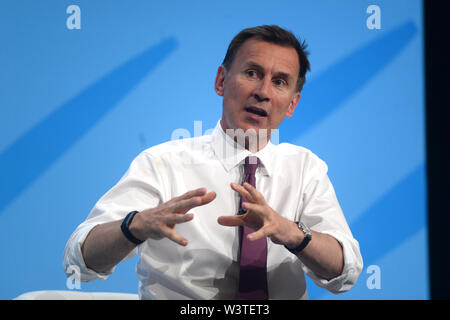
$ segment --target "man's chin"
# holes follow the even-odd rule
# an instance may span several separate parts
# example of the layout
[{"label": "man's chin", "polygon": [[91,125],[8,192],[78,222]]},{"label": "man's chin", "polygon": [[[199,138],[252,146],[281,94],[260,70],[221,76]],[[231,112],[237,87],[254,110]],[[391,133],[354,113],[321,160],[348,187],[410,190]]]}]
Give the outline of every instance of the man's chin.
[{"label": "man's chin", "polygon": [[249,131],[254,131],[257,133],[261,132],[260,131],[260,130],[267,131],[267,124],[265,120],[265,119],[256,120],[252,118],[247,118],[243,121],[241,122],[239,128],[240,128],[245,131],[251,130]]}]

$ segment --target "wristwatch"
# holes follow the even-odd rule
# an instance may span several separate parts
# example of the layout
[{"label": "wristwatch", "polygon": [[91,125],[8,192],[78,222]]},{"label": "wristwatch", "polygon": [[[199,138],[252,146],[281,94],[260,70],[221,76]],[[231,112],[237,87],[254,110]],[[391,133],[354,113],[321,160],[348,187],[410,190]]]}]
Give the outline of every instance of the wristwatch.
[{"label": "wristwatch", "polygon": [[310,228],[308,227],[303,223],[299,221],[297,222],[295,222],[300,230],[305,234],[305,237],[299,246],[291,249],[286,246],[285,246],[291,253],[296,254],[302,251],[308,244],[311,240],[312,238],[312,234]]}]

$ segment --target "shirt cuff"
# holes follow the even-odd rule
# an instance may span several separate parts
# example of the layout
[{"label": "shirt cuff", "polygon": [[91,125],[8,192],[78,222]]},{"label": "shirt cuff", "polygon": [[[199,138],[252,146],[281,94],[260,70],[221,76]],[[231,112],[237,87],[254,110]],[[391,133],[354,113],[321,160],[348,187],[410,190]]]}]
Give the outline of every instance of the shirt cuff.
[{"label": "shirt cuff", "polygon": [[81,227],[77,230],[72,235],[68,242],[64,251],[63,265],[65,272],[68,277],[73,275],[74,271],[79,274],[79,281],[84,282],[88,282],[96,280],[104,280],[115,271],[115,266],[106,272],[102,273],[97,272],[87,267],[84,260],[82,253],[81,248],[88,234],[97,224],[94,225],[88,225]]},{"label": "shirt cuff", "polygon": [[358,242],[354,239],[350,239],[345,235],[339,232],[340,231],[320,231],[321,233],[330,235],[336,239],[342,246],[344,259],[344,265],[342,273],[338,276],[332,279],[328,280],[319,277],[310,269],[304,265],[303,266],[304,271],[314,282],[318,286],[325,289],[334,294],[337,294],[345,292],[351,289],[356,282],[363,268],[363,263],[359,248]]}]

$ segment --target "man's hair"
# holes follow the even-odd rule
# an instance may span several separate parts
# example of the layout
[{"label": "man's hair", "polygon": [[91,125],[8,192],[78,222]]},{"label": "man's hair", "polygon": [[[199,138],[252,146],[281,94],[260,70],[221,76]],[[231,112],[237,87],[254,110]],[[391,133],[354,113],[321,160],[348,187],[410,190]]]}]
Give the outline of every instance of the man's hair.
[{"label": "man's hair", "polygon": [[223,61],[222,64],[227,70],[229,70],[236,55],[240,47],[249,39],[255,39],[279,45],[285,47],[291,47],[295,49],[298,55],[300,68],[297,81],[296,91],[300,92],[301,91],[306,80],[306,72],[310,70],[310,64],[307,57],[309,53],[307,50],[307,45],[305,41],[300,42],[294,34],[276,25],[263,25],[245,29],[239,32],[232,40],[228,47],[227,52]]}]

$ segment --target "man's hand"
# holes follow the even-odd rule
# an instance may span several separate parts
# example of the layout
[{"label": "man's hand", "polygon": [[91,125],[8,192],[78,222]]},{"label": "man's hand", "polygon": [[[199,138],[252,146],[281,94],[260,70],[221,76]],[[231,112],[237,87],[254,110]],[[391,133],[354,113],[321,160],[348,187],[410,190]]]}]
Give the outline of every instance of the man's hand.
[{"label": "man's hand", "polygon": [[[188,241],[177,233],[174,228],[176,224],[187,222],[193,220],[193,213],[186,213],[192,208],[210,203],[217,195],[213,192],[206,193],[206,188],[202,188],[190,191],[163,204],[155,208],[144,210],[136,214],[129,228],[131,233],[137,238],[141,240],[145,240],[149,238],[158,239],[166,237],[183,246],[187,245]],[[117,220],[97,225],[91,229],[83,243],[81,250],[86,266],[91,269],[97,272],[108,272],[116,265],[125,258],[127,254],[137,246],[128,240],[123,234],[120,228],[122,220]]]},{"label": "man's hand", "polygon": [[131,223],[130,230],[134,236],[141,240],[145,240],[149,238],[156,239],[160,239],[166,237],[179,244],[185,246],[188,244],[188,240],[178,234],[175,230],[175,225],[191,221],[194,217],[192,213],[188,213],[189,209],[207,204],[214,200],[216,196],[215,192],[206,193],[206,188],[202,188],[190,191],[165,203],[155,208],[144,210],[137,214]]},{"label": "man's hand", "polygon": [[232,216],[222,216],[218,218],[218,223],[224,226],[246,226],[256,231],[248,235],[248,239],[252,241],[260,239],[264,237],[269,237],[274,243],[288,246],[289,247],[295,247],[299,245],[303,239],[304,235],[299,230],[295,223],[283,217],[276,212],[269,206],[260,192],[250,184],[246,183],[242,186],[238,184],[232,183],[231,188],[245,198],[247,202],[242,202],[242,207],[248,211],[245,214]]},{"label": "man's hand", "polygon": [[[281,216],[268,205],[261,193],[248,183],[244,183],[244,186],[232,183],[231,188],[236,191],[248,201],[242,203],[242,207],[248,211],[245,214],[233,216],[222,216],[218,218],[218,223],[225,226],[247,226],[257,231],[248,234],[248,238],[251,242],[268,236],[275,244],[285,245],[289,248],[295,248],[302,242],[305,236],[295,223]],[[318,232],[312,230],[312,240],[304,250],[297,254],[298,258],[317,275],[327,280],[333,279],[342,273],[344,262],[343,250],[339,242],[332,236]]]}]

